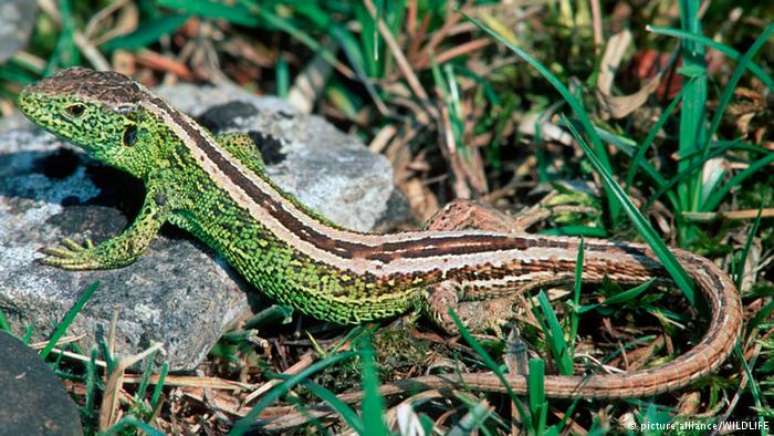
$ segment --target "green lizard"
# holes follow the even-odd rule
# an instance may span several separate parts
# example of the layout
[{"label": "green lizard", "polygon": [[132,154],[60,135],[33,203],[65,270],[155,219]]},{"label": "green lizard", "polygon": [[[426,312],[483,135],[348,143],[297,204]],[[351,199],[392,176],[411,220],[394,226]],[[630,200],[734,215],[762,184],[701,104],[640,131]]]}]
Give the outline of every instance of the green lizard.
[{"label": "green lizard", "polygon": [[[33,122],[82,147],[91,157],[129,173],[145,182],[147,194],[138,216],[122,234],[96,245],[65,240],[63,247],[47,248],[44,263],[72,270],[120,268],[140,257],[165,222],[181,227],[221,253],[238,272],[261,292],[316,318],[346,324],[386,318],[412,310],[422,310],[447,331],[456,330],[447,310],[455,306],[469,325],[485,326],[502,314],[481,313],[478,302],[501,299],[536,286],[573,280],[579,241],[574,239],[476,230],[453,230],[440,218],[435,230],[382,235],[358,233],[337,227],[277,187],[267,176],[259,154],[248,136],[234,134],[215,136],[132,80],[120,74],[73,67],[23,90],[18,106]],[[649,395],[681,386],[717,367],[729,355],[739,333],[742,318],[739,297],[730,279],[711,262],[687,252],[675,252],[713,309],[713,316],[704,339],[696,347],[663,367],[621,375],[607,374],[578,377],[546,376],[545,394],[564,397],[613,397]],[[589,239],[585,245],[584,282],[599,282],[606,276],[623,283],[638,283],[653,277],[664,279],[665,273],[646,246]],[[481,389],[500,390],[504,389],[493,374],[462,374],[461,381]],[[514,390],[523,392],[526,388],[523,376],[511,375]],[[446,381],[429,378],[422,381],[438,386]]]}]

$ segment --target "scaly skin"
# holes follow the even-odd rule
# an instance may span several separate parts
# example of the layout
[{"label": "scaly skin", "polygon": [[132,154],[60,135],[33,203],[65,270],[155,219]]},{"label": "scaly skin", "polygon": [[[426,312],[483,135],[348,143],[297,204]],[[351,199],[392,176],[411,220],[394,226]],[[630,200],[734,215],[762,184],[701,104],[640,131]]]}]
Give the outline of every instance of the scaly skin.
[{"label": "scaly skin", "polygon": [[[467,230],[449,230],[443,219],[435,220],[435,231],[380,235],[361,234],[338,228],[275,186],[265,174],[260,156],[248,137],[237,134],[216,137],[124,75],[75,68],[66,70],[23,90],[18,105],[35,123],[81,146],[90,156],[142,179],[148,192],[138,217],[122,234],[94,246],[65,241],[64,247],[49,249],[45,263],[72,270],[122,267],[134,261],[146,249],[164,221],[182,227],[219,252],[249,282],[267,295],[317,318],[340,323],[353,323],[384,318],[416,309],[424,310],[443,329],[455,331],[447,310],[455,306],[468,326],[483,328],[495,325],[501,309],[485,303],[493,301],[504,302],[515,292],[573,280],[578,246],[577,239]],[[665,365],[627,374],[604,374],[581,377],[545,376],[545,392],[547,396],[604,398],[645,396],[678,388],[717,368],[728,356],[741,332],[742,318],[740,298],[730,278],[707,259],[679,250],[673,251],[713,310],[706,334],[694,348]],[[648,247],[638,244],[588,239],[584,247],[583,283],[600,282],[606,277],[621,283],[639,283],[652,278],[670,281]],[[499,380],[492,373],[464,375],[447,379],[435,376],[417,379],[429,386],[460,382],[482,390],[502,390]],[[526,392],[524,376],[508,376],[515,392]]]},{"label": "scaly skin", "polygon": [[[71,270],[118,268],[134,262],[146,249],[165,221],[187,230],[219,253],[250,283],[269,296],[316,318],[346,324],[385,318],[421,307],[422,301],[417,281],[399,280],[379,286],[366,275],[353,275],[310,258],[276,237],[212,182],[177,136],[164,121],[142,107],[121,103],[125,109],[107,108],[92,96],[81,94],[86,88],[93,89],[102,86],[119,96],[129,97],[132,92],[145,93],[143,88],[129,89],[113,87],[109,82],[122,79],[115,73],[96,73],[75,68],[76,77],[68,77],[72,84],[69,92],[48,92],[48,88],[56,88],[65,82],[60,75],[22,91],[18,106],[32,120],[56,134],[79,145],[93,157],[142,179],[147,189],[146,199],[133,223],[120,235],[94,246],[80,247],[68,239],[62,247],[47,248],[44,263]],[[216,136],[218,143],[268,184],[275,185],[264,173],[262,159],[252,140],[242,133]],[[319,221],[335,228],[329,221],[300,203],[291,195],[278,190],[289,201]]]}]

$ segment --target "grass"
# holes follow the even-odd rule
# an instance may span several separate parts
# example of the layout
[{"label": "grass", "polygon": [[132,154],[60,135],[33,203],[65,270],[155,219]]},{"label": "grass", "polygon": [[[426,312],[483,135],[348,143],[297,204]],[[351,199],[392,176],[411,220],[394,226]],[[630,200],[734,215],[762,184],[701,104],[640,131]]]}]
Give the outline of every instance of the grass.
[{"label": "grass", "polygon": [[63,320],[58,324],[45,347],[40,353],[41,358],[45,360],[49,354],[56,345],[59,339],[64,335],[77,314],[81,311],[84,306],[92,296],[99,286],[99,282],[95,282],[86,288],[74,305],[65,315]]},{"label": "grass", "polygon": [[[398,187],[408,194],[411,209],[420,220],[451,199],[473,197],[513,212],[534,204],[539,193],[552,189],[566,194],[532,230],[546,234],[631,239],[649,244],[682,294],[678,295],[651,281],[623,290],[613,283],[591,285],[582,282],[583,243],[578,253],[574,284],[561,289],[541,289],[518,323],[520,338],[543,357],[527,359],[529,392],[525,398],[514,394],[506,382],[513,341],[472,334],[460,325],[461,341],[451,341],[420,321],[418,335],[409,328],[344,331],[328,325],[315,325],[316,335],[294,336],[291,313],[278,306],[256,316],[244,329],[226,333],[204,365],[208,377],[277,384],[254,401],[223,411],[223,403],[171,398],[171,392],[194,392],[194,387],[167,385],[177,374],[146,364],[127,402],[118,406],[126,415],[102,428],[106,434],[162,434],[173,415],[180,423],[193,416],[227,416],[199,423],[213,433],[244,434],[257,423],[298,422],[283,429],[289,432],[351,430],[385,435],[410,426],[438,432],[506,434],[515,426],[532,435],[582,431],[597,435],[627,418],[639,424],[681,422],[691,391],[639,401],[593,404],[546,399],[542,387],[545,374],[578,374],[587,354],[606,364],[655,366],[675,357],[700,336],[701,324],[691,321],[701,304],[687,275],[668,248],[675,245],[718,260],[744,288],[744,302],[751,316],[732,365],[694,385],[702,403],[686,413],[716,422],[773,417],[771,316],[774,309],[771,275],[761,270],[771,255],[773,231],[763,212],[772,208],[771,108],[765,97],[774,90],[771,74],[773,13],[764,3],[714,2],[703,12],[698,1],[650,2],[617,19],[628,1],[601,2],[602,45],[597,46],[591,2],[548,1],[524,8],[506,7],[523,15],[516,19],[504,12],[502,2],[394,1],[289,1],[139,0],[98,18],[109,2],[60,0],[55,10],[43,10],[28,48],[0,66],[0,110],[6,110],[22,86],[70,65],[120,65],[115,59],[130,59],[133,71],[149,85],[176,78],[207,81],[222,74],[260,94],[290,95],[317,57],[330,67],[310,106],[338,126],[369,142],[383,132],[392,132],[377,149],[393,162]],[[97,432],[106,412],[100,407],[111,394],[110,380],[123,369],[121,359],[111,354],[104,336],[93,350],[67,349],[85,358],[78,364],[51,351],[95,289],[89,287],[40,352],[61,377],[84,388],[77,397],[88,433]],[[615,95],[633,94],[648,77],[637,75],[650,63],[663,69],[662,87],[624,119],[606,116],[596,96],[607,35],[625,27],[634,37],[615,75]],[[459,389],[434,393],[419,390],[406,393],[404,405],[381,393],[386,383],[439,368],[449,371],[494,371],[509,393],[474,397]],[[746,211],[761,211],[755,219],[702,222],[690,218],[697,213]],[[265,354],[249,340],[256,328],[272,339],[274,353]],[[14,331],[29,342],[35,331],[14,325],[0,313],[0,330]],[[301,371],[287,375],[283,370],[307,353],[314,356]],[[241,402],[250,391],[214,396]],[[747,262],[757,280],[743,282]],[[583,206],[599,209],[595,215],[577,211]],[[228,44],[240,45],[245,51],[236,56]],[[217,67],[196,61],[217,58]],[[359,391],[359,401],[344,392]],[[122,24],[124,33],[109,33]],[[149,64],[147,53],[159,55]]]}]

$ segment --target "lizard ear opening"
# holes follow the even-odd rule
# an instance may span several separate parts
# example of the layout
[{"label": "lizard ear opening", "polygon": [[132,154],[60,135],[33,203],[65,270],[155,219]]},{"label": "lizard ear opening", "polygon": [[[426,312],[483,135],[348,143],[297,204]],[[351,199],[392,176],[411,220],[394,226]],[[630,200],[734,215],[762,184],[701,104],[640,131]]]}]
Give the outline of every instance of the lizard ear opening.
[{"label": "lizard ear opening", "polygon": [[136,144],[137,138],[137,127],[133,124],[129,124],[125,129],[123,135],[123,145],[130,147]]}]

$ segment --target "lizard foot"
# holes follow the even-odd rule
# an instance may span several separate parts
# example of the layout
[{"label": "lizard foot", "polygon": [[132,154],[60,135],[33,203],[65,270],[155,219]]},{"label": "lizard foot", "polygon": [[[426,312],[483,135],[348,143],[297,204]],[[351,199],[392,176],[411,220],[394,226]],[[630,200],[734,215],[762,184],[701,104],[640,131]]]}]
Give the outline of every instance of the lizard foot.
[{"label": "lizard foot", "polygon": [[514,302],[510,296],[469,301],[460,301],[460,290],[458,284],[451,282],[443,282],[433,286],[427,300],[427,310],[430,317],[436,325],[453,336],[460,333],[449,313],[449,307],[454,310],[462,323],[469,331],[476,333],[481,333],[489,331],[495,333],[498,337],[502,337],[502,331],[501,327],[509,321],[515,318],[515,314],[513,310]]},{"label": "lizard foot", "polygon": [[82,245],[68,238],[62,241],[61,246],[51,247],[46,247],[41,250],[47,256],[40,260],[42,263],[68,270],[76,270],[91,269],[99,267],[99,263],[95,254],[95,246],[91,240],[87,238]]},{"label": "lizard foot", "polygon": [[495,336],[503,338],[504,336],[502,328],[516,317],[513,306],[514,302],[512,298],[494,298],[478,301],[467,301],[458,303],[456,309],[459,317],[470,331],[475,332],[492,332]]}]

